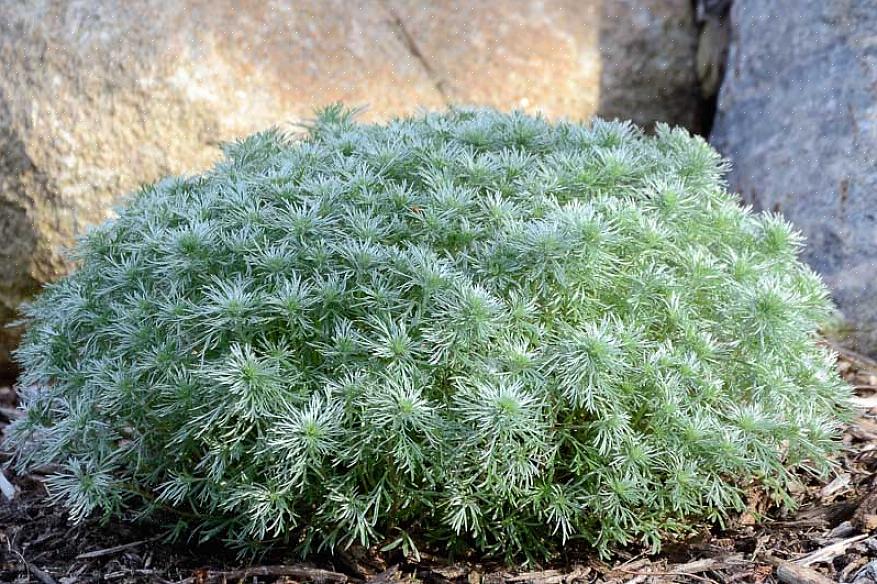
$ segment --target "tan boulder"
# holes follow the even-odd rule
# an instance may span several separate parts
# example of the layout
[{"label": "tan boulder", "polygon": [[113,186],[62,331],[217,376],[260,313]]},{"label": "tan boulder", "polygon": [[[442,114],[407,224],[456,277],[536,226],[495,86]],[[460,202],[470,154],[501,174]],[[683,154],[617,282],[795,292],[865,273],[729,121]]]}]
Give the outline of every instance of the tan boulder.
[{"label": "tan boulder", "polygon": [[[598,113],[648,124],[661,119],[690,126],[695,124],[694,38],[696,34],[689,0],[629,0],[605,3],[599,0],[420,2],[416,0],[282,0],[268,1],[202,0],[43,0],[31,1],[0,2],[0,315],[0,324],[12,321],[19,303],[70,268],[62,250],[90,225],[106,219],[121,195],[164,175],[201,171],[219,156],[218,143],[273,125],[298,122],[311,116],[315,107],[336,101],[368,106],[365,119],[380,119],[462,102],[543,111],[548,115],[582,119]],[[18,330],[0,331],[0,369],[7,368]]]}]

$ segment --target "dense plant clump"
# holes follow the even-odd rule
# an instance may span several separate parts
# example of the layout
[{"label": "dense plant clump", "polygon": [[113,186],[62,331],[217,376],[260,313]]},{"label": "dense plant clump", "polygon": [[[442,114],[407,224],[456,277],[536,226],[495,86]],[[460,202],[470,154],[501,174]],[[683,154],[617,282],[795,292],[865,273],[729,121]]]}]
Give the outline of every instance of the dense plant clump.
[{"label": "dense plant clump", "polygon": [[341,108],[329,108],[300,140],[267,131],[227,147],[225,159],[203,176],[170,179],[142,189],[116,219],[97,228],[77,246],[78,271],[50,287],[27,309],[30,331],[18,354],[26,372],[20,385],[27,413],[9,432],[18,468],[52,461],[63,469],[49,481],[50,492],[79,518],[95,513],[175,511],[180,532],[225,537],[234,542],[284,541],[307,550],[358,543],[389,546],[427,540],[499,554],[541,556],[574,539],[605,550],[636,539],[654,545],[693,518],[721,519],[742,506],[744,489],[757,482],[784,502],[798,471],[825,472],[848,395],[826,351],[816,344],[815,328],[831,311],[821,279],[796,259],[801,239],[780,217],[745,210],[723,186],[722,160],[702,139],[663,126],[651,137],[628,124],[595,121],[588,127],[484,110],[460,110],[362,126]]}]

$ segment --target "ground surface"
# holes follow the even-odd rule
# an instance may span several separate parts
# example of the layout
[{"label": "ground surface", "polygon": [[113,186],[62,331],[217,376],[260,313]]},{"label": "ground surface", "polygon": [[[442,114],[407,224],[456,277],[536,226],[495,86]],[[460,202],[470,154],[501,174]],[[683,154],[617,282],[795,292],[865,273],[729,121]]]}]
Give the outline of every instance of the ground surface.
[{"label": "ground surface", "polygon": [[[164,544],[150,529],[125,522],[70,524],[63,511],[50,505],[39,473],[16,478],[7,474],[6,491],[15,488],[12,500],[0,494],[0,582],[56,584],[167,582],[194,584],[213,582],[346,582],[452,584],[490,584],[535,582],[539,584],[684,582],[821,584],[832,582],[877,583],[877,363],[842,349],[839,369],[856,388],[862,415],[846,430],[838,475],[829,484],[809,484],[796,494],[802,505],[794,514],[782,514],[753,492],[749,510],[724,529],[705,529],[688,540],[666,545],[661,555],[647,556],[634,549],[620,553],[614,562],[603,563],[585,554],[537,571],[514,571],[497,564],[470,562],[451,563],[425,553],[417,562],[396,552],[381,554],[371,550],[354,550],[303,566],[279,552],[254,563],[236,561],[235,555],[218,547],[211,548]],[[15,397],[11,389],[0,387],[0,430],[15,414]]]}]

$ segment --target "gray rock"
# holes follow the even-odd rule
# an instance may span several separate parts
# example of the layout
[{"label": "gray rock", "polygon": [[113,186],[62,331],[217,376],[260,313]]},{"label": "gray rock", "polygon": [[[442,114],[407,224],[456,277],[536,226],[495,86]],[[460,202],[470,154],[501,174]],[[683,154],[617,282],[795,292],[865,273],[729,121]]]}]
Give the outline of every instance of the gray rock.
[{"label": "gray rock", "polygon": [[729,185],[754,207],[783,213],[809,237],[804,257],[827,280],[839,307],[855,329],[851,338],[860,350],[877,353],[877,8],[873,0],[774,0],[762,2],[735,1],[731,9],[732,40],[711,142],[734,163]]},{"label": "gray rock", "polygon": [[872,584],[877,583],[877,560],[872,560],[858,571],[852,581],[852,584]]},{"label": "gray rock", "polygon": [[[695,123],[694,58],[696,33],[690,0],[547,0],[537,3],[484,0],[462,3],[447,0],[425,3],[412,0],[277,0],[273,2],[130,0],[4,0],[0,2],[0,312],[0,327],[14,318],[17,304],[71,268],[62,249],[89,226],[106,218],[121,195],[161,176],[202,170],[218,157],[218,143],[273,125],[310,117],[315,107],[340,100],[352,105],[369,104],[363,118],[376,120],[453,103],[475,103],[543,111],[548,115],[583,119],[597,112],[650,124],[660,119],[688,125]],[[0,370],[10,365],[8,351],[20,331],[0,328]]]},{"label": "gray rock", "polygon": [[657,120],[698,130],[700,118],[700,100],[695,61],[697,49],[698,35],[692,0],[607,0],[601,2],[603,15],[601,19],[600,43],[602,59],[598,114],[608,118],[629,119],[640,125],[650,127]]}]

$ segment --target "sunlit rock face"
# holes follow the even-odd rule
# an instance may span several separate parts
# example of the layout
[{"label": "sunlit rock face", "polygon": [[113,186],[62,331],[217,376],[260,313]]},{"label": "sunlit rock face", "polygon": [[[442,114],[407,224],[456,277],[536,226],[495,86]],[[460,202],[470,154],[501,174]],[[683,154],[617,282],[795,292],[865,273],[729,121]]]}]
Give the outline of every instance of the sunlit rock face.
[{"label": "sunlit rock face", "polygon": [[[692,127],[696,118],[693,65],[695,33],[689,0],[626,0],[622,2],[555,0],[533,3],[512,0],[464,2],[277,0],[272,2],[136,0],[45,0],[0,3],[0,242],[0,326],[14,319],[16,306],[46,282],[55,280],[70,267],[62,249],[87,227],[108,217],[121,195],[163,175],[201,171],[219,156],[218,143],[273,125],[291,125],[311,117],[315,107],[340,100],[352,105],[367,105],[363,119],[382,119],[457,103],[543,111],[547,116],[585,119],[598,112],[648,125],[659,119]],[[5,369],[18,332],[4,328],[0,334],[0,369]]]},{"label": "sunlit rock face", "polygon": [[877,355],[877,145],[877,60],[873,51],[877,40],[877,14],[872,1],[779,0],[771,2],[740,2],[733,5],[731,18],[734,28],[726,76],[721,92],[712,142],[735,166],[729,178],[731,187],[757,208],[782,212],[809,237],[804,257],[828,281],[837,303],[854,330],[850,338],[863,350]]}]

